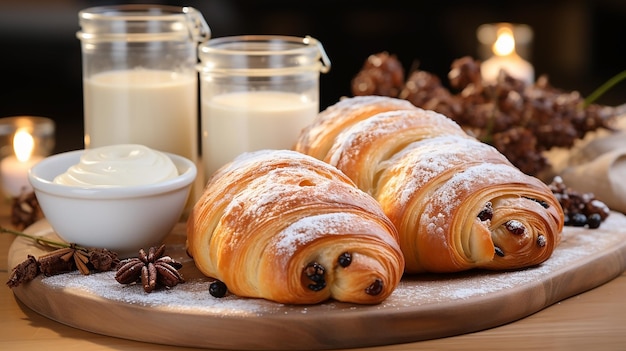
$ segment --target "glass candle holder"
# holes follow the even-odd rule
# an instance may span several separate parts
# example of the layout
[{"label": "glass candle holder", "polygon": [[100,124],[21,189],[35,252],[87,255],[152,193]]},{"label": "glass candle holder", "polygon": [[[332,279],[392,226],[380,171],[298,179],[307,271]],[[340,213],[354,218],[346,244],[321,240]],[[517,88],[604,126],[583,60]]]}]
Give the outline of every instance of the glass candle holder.
[{"label": "glass candle holder", "polygon": [[55,141],[55,126],[54,121],[45,117],[29,116],[0,117],[0,178],[3,192],[6,197],[15,198],[33,190],[28,180],[28,170],[39,161],[53,152]]},{"label": "glass candle holder", "polygon": [[493,23],[480,25],[477,31],[477,36],[479,43],[479,56],[482,60],[481,71],[484,80],[488,82],[495,82],[502,69],[510,75],[529,84],[534,83],[534,68],[529,60],[533,37],[533,32],[530,26],[523,24],[503,23]]}]

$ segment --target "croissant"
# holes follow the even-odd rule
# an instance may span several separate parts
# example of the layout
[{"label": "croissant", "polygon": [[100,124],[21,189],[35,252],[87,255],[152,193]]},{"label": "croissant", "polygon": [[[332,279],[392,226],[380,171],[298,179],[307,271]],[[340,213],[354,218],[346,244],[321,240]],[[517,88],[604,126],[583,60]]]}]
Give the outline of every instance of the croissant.
[{"label": "croissant", "polygon": [[560,240],[564,217],[560,204],[546,184],[514,167],[499,151],[467,134],[456,122],[438,113],[421,109],[414,106],[381,112],[371,105],[382,103],[386,106],[401,104],[388,97],[355,97],[344,99],[320,113],[315,121],[303,130],[295,147],[297,151],[310,154],[338,168],[354,181],[359,188],[375,198],[398,231],[407,273],[432,272],[454,272],[477,268],[500,270],[518,269],[539,264],[549,258]]},{"label": "croissant", "polygon": [[361,102],[356,105],[354,99],[344,99],[322,111],[316,118],[315,122],[306,127],[300,135],[296,149],[300,152],[314,157],[318,159],[323,160],[331,147],[334,140],[341,131],[354,124],[360,121],[378,113],[402,109],[415,109],[416,107],[406,100],[398,99],[391,99],[380,96],[361,96],[356,99]]},{"label": "croissant", "polygon": [[404,269],[404,259],[398,243],[398,237],[396,229],[373,198],[357,188],[350,179],[334,167],[312,157],[289,150],[262,150],[241,155],[217,171],[209,180],[202,195],[193,207],[187,223],[187,249],[201,273],[224,282],[231,293],[244,297],[261,298],[287,304],[315,304],[329,299],[362,304],[378,304],[390,295],[399,283]]}]

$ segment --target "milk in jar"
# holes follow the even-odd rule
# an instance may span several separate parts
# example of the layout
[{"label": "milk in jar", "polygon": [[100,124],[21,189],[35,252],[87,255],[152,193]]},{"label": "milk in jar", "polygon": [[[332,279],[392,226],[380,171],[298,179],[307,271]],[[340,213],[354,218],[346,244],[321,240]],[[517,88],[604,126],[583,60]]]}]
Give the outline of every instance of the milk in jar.
[{"label": "milk in jar", "polygon": [[197,78],[193,73],[183,74],[171,71],[144,69],[139,68],[129,70],[109,71],[95,74],[84,80],[85,144],[87,148],[99,147],[108,145],[132,143],[146,145],[152,148],[177,154],[193,160],[197,159]]},{"label": "milk in jar", "polygon": [[302,129],[311,123],[319,112],[319,75],[330,71],[330,62],[320,42],[309,36],[299,37],[264,35],[246,35],[215,38],[199,45],[201,118],[201,161],[206,182],[221,167],[243,153],[266,149],[293,149]]},{"label": "milk in jar", "polygon": [[198,60],[197,50],[198,44],[210,38],[210,29],[199,11],[191,7],[142,4],[124,4],[120,5],[90,7],[79,11],[79,22],[81,29],[77,35],[81,42],[83,74],[84,130],[85,148],[91,148],[117,144],[141,144],[157,150],[177,154],[194,161],[198,161],[198,73],[196,67]]},{"label": "milk in jar", "polygon": [[311,101],[301,94],[273,91],[259,91],[257,92],[241,92],[216,95],[211,99],[203,102],[202,111],[203,138],[202,153],[208,175],[244,152],[265,149],[292,149],[302,129],[313,121],[319,109],[318,101]]}]

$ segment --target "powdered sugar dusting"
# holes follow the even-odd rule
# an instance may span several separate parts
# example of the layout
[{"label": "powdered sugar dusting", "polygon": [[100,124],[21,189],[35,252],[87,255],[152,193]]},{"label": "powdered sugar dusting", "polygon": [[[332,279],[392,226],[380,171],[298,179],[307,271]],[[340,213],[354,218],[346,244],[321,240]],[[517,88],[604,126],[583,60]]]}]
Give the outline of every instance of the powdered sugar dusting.
[{"label": "powdered sugar dusting", "polygon": [[152,307],[172,311],[200,313],[213,313],[223,315],[246,315],[272,312],[281,305],[258,299],[249,299],[232,296],[218,299],[208,293],[209,281],[205,279],[198,279],[189,281],[169,289],[161,289],[146,294],[140,284],[128,285],[122,285],[115,280],[115,272],[98,273],[85,276],[77,272],[43,278],[42,282],[50,287],[68,289],[100,297],[107,300],[133,305]]},{"label": "powdered sugar dusting", "polygon": [[338,234],[349,233],[350,230],[349,226],[351,222],[357,219],[354,215],[347,213],[331,213],[305,217],[292,224],[277,235],[274,246],[280,255],[288,257],[293,255],[294,250],[298,247],[314,240],[322,235],[334,235]]},{"label": "powdered sugar dusting", "polygon": [[[212,297],[208,292],[209,279],[194,279],[166,290],[161,289],[148,294],[138,285],[124,286],[114,280],[114,272],[101,273],[84,276],[76,272],[43,278],[42,283],[52,288],[62,288],[71,291],[77,291],[129,305],[148,306],[162,309],[224,315],[258,315],[278,313],[304,313],[318,309],[331,310],[356,309],[396,309],[429,305],[488,296],[492,294],[505,292],[509,289],[538,286],[577,265],[583,264],[587,260],[592,261],[604,253],[613,253],[617,258],[626,256],[626,224],[626,217],[620,214],[613,213],[599,229],[591,230],[580,228],[566,227],[563,233],[563,239],[550,258],[539,266],[521,270],[505,272],[474,271],[452,274],[429,274],[409,276],[404,277],[392,295],[379,306],[366,306],[342,304],[331,301],[324,304],[313,306],[288,306],[259,299],[240,298],[232,295],[219,299]],[[615,242],[623,243],[616,248]],[[329,215],[327,221],[334,221]]]},{"label": "powdered sugar dusting", "polygon": [[383,106],[392,109],[411,109],[416,110],[420,109],[406,100],[381,96],[371,95],[369,96],[356,96],[348,98],[343,98],[333,105],[330,106],[319,114],[315,122],[319,123],[323,121],[333,120],[342,116],[348,116],[355,112],[360,112],[364,110],[368,110],[379,109]]},{"label": "powdered sugar dusting", "polygon": [[443,173],[476,161],[477,156],[488,154],[501,156],[504,163],[505,159],[493,147],[463,135],[444,135],[413,143],[397,154],[386,163],[390,173],[395,174],[395,179],[386,184],[387,192],[396,194],[401,207],[404,207],[418,190]]},{"label": "powdered sugar dusting", "polygon": [[[442,225],[447,229],[452,214],[464,197],[463,194],[471,192],[478,187],[479,182],[483,185],[521,182],[526,176],[516,169],[504,164],[489,164],[485,163],[466,168],[463,172],[456,173],[435,192],[426,206],[421,220],[430,223],[437,224],[437,227]],[[436,227],[430,226],[428,227],[433,229]]]},{"label": "powdered sugar dusting", "polygon": [[355,96],[357,97],[343,98],[335,104],[330,106],[316,116],[313,122],[302,131],[296,144],[295,149],[299,151],[304,152],[318,159],[324,159],[331,144],[325,145],[327,140],[334,140],[341,131],[351,125],[382,111],[399,110],[419,109],[407,100],[381,96]]},{"label": "powdered sugar dusting", "polygon": [[387,152],[394,152],[403,147],[405,143],[418,142],[425,138],[431,139],[439,135],[458,136],[468,140],[470,139],[455,121],[435,112],[420,109],[414,110],[398,110],[382,112],[359,122],[343,130],[336,138],[327,157],[329,163],[345,171],[351,167],[353,161],[362,157],[368,160],[367,164],[372,163],[376,164],[393,155],[384,153],[378,148],[364,148],[363,145],[369,145],[375,141],[386,144]]}]

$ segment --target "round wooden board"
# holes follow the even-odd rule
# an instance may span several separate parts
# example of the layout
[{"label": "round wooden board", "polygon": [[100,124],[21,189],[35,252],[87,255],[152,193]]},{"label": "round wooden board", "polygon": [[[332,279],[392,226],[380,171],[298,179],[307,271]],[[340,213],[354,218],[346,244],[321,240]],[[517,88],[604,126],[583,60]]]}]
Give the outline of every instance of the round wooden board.
[{"label": "round wooden board", "polygon": [[[463,334],[501,325],[527,316],[561,300],[605,283],[626,270],[626,216],[613,212],[598,230],[566,227],[562,242],[549,260],[540,266],[514,272],[492,272],[478,271],[444,275],[422,275],[404,278],[394,293],[383,304],[372,306],[355,305],[330,301],[318,305],[298,306],[277,304],[269,301],[228,296],[218,300],[208,294],[208,279],[202,276],[185,253],[184,223],[177,225],[167,240],[167,254],[185,264],[181,271],[187,281],[171,289],[161,289],[146,295],[139,285],[124,286],[115,281],[113,272],[94,274],[87,276],[71,273],[50,277],[39,277],[14,289],[15,296],[31,309],[51,319],[81,329],[110,336],[148,342],[180,346],[248,350],[288,349],[292,350],[348,348],[396,344]],[[17,237],[9,251],[9,267],[14,267],[31,254],[36,256],[44,252],[27,239]],[[44,219],[27,229],[29,233],[47,237],[56,236]]]}]

